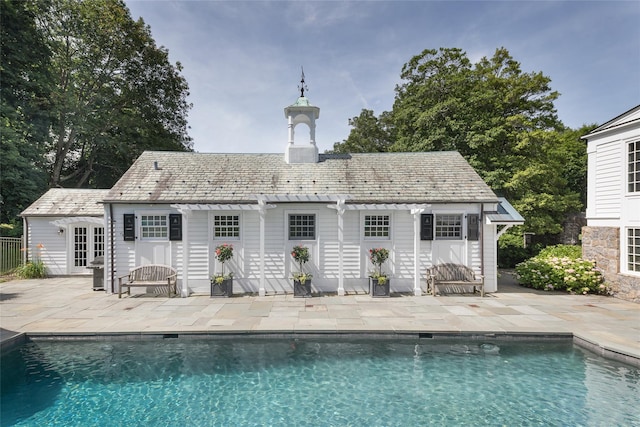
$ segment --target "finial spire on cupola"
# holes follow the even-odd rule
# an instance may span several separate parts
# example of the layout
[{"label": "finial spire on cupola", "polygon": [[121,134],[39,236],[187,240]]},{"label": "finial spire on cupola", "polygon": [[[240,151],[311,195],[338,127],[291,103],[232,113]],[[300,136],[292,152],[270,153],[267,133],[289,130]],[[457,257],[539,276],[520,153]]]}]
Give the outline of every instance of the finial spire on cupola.
[{"label": "finial spire on cupola", "polygon": [[[305,76],[303,67],[301,67],[301,79],[298,88],[300,91],[300,96],[296,102],[284,109],[285,116],[288,120],[289,138],[284,160],[288,163],[318,163],[318,150],[315,139],[316,119],[319,118],[319,108],[310,104],[309,100],[304,95],[308,88],[305,81]],[[305,145],[295,145],[295,127],[301,123],[307,124],[309,131],[309,143]]]},{"label": "finial spire on cupola", "polygon": [[304,97],[304,93],[306,89],[308,92],[308,88],[305,82],[305,78],[304,71],[303,67],[301,65],[301,77],[300,84],[298,87],[298,88],[301,92],[301,97]]}]

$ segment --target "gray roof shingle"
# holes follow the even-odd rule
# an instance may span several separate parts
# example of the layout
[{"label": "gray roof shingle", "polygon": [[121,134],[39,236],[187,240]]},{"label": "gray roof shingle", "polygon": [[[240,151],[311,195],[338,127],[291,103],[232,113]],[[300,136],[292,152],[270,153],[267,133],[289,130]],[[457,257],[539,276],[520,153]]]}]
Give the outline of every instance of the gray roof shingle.
[{"label": "gray roof shingle", "polygon": [[99,189],[72,189],[54,188],[49,190],[20,214],[24,217],[36,216],[57,217],[86,216],[104,216],[104,207],[100,203],[107,194],[109,190]]},{"label": "gray roof shingle", "polygon": [[321,154],[319,162],[312,164],[286,164],[283,154],[215,154],[184,152],[157,152],[149,151],[142,154],[105,197],[106,202],[143,203],[255,203],[258,196],[299,196],[303,195],[322,196],[348,196],[348,203],[422,203],[445,202],[498,202],[497,196],[458,152],[325,154]]}]

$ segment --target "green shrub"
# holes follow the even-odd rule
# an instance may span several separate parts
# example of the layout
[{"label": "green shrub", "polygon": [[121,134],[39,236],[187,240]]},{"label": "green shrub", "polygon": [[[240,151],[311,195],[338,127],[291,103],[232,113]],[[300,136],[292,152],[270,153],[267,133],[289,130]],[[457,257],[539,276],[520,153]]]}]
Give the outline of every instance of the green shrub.
[{"label": "green shrub", "polygon": [[17,268],[17,276],[23,279],[46,278],[46,267],[42,261],[34,261],[32,262],[27,262],[24,266]]},{"label": "green shrub", "polygon": [[515,266],[519,281],[522,285],[543,290],[564,290],[568,292],[585,294],[589,293],[608,294],[602,275],[593,262],[580,258],[581,250],[580,246],[558,245],[544,249],[539,255]]},{"label": "green shrub", "polygon": [[543,258],[552,257],[566,257],[572,259],[576,259],[581,258],[582,254],[582,247],[575,245],[563,245],[559,244],[561,245],[549,246],[541,250],[538,255]]}]

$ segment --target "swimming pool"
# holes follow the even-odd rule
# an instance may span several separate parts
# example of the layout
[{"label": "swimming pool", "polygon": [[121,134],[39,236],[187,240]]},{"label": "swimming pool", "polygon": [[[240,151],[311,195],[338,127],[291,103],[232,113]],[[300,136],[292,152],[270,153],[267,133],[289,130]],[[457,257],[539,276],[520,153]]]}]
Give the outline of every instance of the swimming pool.
[{"label": "swimming pool", "polygon": [[570,340],[548,342],[359,338],[346,340],[334,338],[233,338],[219,339],[192,339],[80,341],[34,341],[12,350],[2,357],[1,425],[134,426],[409,426],[442,425],[554,425],[563,426],[640,425],[640,369],[606,359],[573,345]]}]

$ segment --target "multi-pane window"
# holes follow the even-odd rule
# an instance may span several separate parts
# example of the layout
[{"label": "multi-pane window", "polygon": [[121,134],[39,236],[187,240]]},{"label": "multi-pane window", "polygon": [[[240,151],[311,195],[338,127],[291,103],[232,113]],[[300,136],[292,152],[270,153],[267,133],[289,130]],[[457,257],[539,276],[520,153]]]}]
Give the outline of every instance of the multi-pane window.
[{"label": "multi-pane window", "polygon": [[435,229],[435,235],[436,239],[445,240],[457,240],[462,238],[462,215],[458,214],[436,214]]},{"label": "multi-pane window", "polygon": [[628,148],[628,192],[640,192],[640,141],[637,141],[629,143]]},{"label": "multi-pane window", "polygon": [[627,230],[627,267],[629,271],[636,272],[640,272],[640,228],[631,228]]},{"label": "multi-pane window", "polygon": [[214,239],[240,239],[240,230],[239,215],[214,215]]},{"label": "multi-pane window", "polygon": [[93,227],[93,254],[94,258],[100,256],[104,256],[104,227]]},{"label": "multi-pane window", "polygon": [[364,238],[379,238],[388,239],[390,235],[390,215],[365,215],[364,220]]},{"label": "multi-pane window", "polygon": [[167,215],[141,215],[141,235],[143,239],[166,239],[168,236],[168,226]]},{"label": "multi-pane window", "polygon": [[316,218],[315,214],[289,214],[288,218],[289,236],[289,240],[315,240],[315,230]]},{"label": "multi-pane window", "polygon": [[87,246],[88,242],[87,229],[86,227],[74,227],[74,265],[77,267],[82,267],[87,266]]}]

